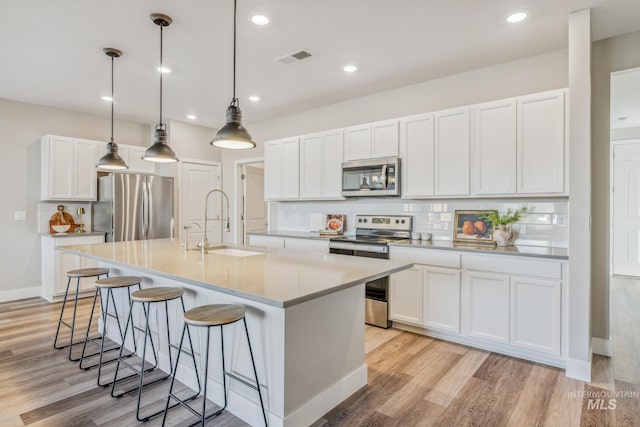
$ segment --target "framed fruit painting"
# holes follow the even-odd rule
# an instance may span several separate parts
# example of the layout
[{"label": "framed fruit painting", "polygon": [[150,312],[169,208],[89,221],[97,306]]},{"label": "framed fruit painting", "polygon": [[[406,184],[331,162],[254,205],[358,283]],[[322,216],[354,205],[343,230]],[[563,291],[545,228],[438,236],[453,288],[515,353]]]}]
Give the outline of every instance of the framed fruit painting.
[{"label": "framed fruit painting", "polygon": [[494,212],[490,210],[456,210],[454,224],[454,242],[462,243],[483,244],[494,244],[493,233],[493,227],[492,223],[484,218]]}]

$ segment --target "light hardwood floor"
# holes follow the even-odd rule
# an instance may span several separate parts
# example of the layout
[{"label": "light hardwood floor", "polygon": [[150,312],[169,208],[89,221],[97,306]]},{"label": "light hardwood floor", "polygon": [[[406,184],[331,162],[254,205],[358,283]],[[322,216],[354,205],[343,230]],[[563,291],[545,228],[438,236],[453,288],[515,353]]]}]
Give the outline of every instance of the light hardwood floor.
[{"label": "light hardwood floor", "polygon": [[[366,328],[366,358],[369,369],[369,384],[314,423],[314,427],[327,426],[577,426],[640,426],[640,387],[614,380],[609,359],[598,357],[594,360],[594,381],[590,384],[566,378],[561,370],[393,329]],[[0,304],[0,426],[119,426],[142,425],[135,420],[135,395],[113,400],[108,391],[95,385],[96,370],[82,371],[66,358],[66,351],[51,348],[61,304],[49,304],[40,298]],[[627,392],[627,397],[616,397],[616,409],[589,409],[590,399],[582,393],[596,394],[614,390]],[[154,407],[165,403],[167,381],[146,394]],[[187,425],[190,419],[185,410],[177,409],[170,413],[170,425]],[[209,425],[246,426],[243,422],[228,413]],[[85,325],[91,302],[87,298],[80,303],[80,323]],[[156,426],[162,421],[156,418],[143,425]],[[605,396],[602,405],[609,407],[610,398]]]}]

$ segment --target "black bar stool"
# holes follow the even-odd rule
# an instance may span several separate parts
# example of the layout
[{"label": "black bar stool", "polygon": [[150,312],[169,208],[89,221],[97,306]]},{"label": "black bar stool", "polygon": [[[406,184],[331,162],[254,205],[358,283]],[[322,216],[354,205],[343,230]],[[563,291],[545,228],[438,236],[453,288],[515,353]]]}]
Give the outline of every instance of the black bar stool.
[{"label": "black bar stool", "polygon": [[[205,351],[204,372],[204,390],[202,408],[202,412],[198,412],[188,404],[188,400],[182,400],[173,394],[173,388],[180,355],[179,351],[176,359],[173,377],[170,388],[162,424],[164,427],[171,399],[175,399],[178,403],[200,418],[200,422],[194,424],[205,425],[205,421],[219,415],[226,409],[227,399],[226,376],[238,381],[245,385],[258,391],[262,411],[265,425],[268,425],[267,417],[259,383],[245,316],[245,306],[231,304],[214,304],[197,307],[188,311],[184,315],[185,322],[180,343],[181,349],[185,334],[190,332],[188,326],[207,327],[207,335]],[[223,326],[240,321],[243,321],[256,384],[254,385],[235,375],[225,369],[224,345]],[[206,415],[207,385],[209,357],[210,332],[212,327],[220,326],[220,338],[223,379],[224,401],[223,407],[210,415]]]},{"label": "black bar stool", "polygon": [[[57,349],[69,348],[68,357],[70,361],[78,361],[81,359],[72,357],[72,349],[74,345],[83,343],[84,341],[74,342],[75,322],[76,318],[78,294],[80,285],[80,278],[95,277],[100,280],[100,276],[104,276],[109,277],[109,269],[105,268],[86,268],[73,270],[67,272],[68,280],[62,305],[58,324],[54,342],[54,348]],[[70,325],[67,321],[63,320],[63,317],[68,300],[69,290],[72,278],[76,278],[76,288],[73,300],[73,316]],[[61,324],[69,328],[71,332],[69,342],[67,345],[59,345],[58,340]]]},{"label": "black bar stool", "polygon": [[[131,299],[133,303],[141,303],[145,314],[145,325],[143,329],[133,325],[133,309],[130,310],[124,333],[123,342],[126,341],[127,334],[130,329],[135,343],[135,330],[144,331],[144,338],[143,342],[140,368],[135,367],[126,360],[126,356],[123,351],[126,346],[121,345],[111,390],[111,396],[117,398],[137,390],[137,402],[136,417],[138,421],[147,421],[157,415],[161,414],[164,409],[143,417],[140,416],[140,410],[143,387],[165,380],[174,374],[174,365],[171,350],[179,348],[171,343],[168,309],[168,302],[180,298],[183,314],[185,310],[183,295],[183,289],[176,287],[154,287],[131,292]],[[149,326],[151,303],[161,303],[164,302],[166,318],[166,328],[170,369],[168,374],[144,383],[145,373],[154,369],[159,365],[158,354]],[[116,384],[136,375],[139,376],[138,386],[114,395]],[[145,368],[147,345],[147,340],[150,340],[154,363],[150,368]],[[121,363],[135,374],[122,378],[117,378]],[[195,365],[195,357],[191,337],[189,333],[189,343],[193,360]],[[188,400],[195,399],[199,393],[192,395]],[[199,377],[196,372],[199,387]]]},{"label": "black bar stool", "polygon": [[[112,381],[105,383],[101,382],[102,365],[117,361],[117,357],[106,361],[103,358],[105,352],[120,350],[121,345],[105,349],[105,342],[107,338],[108,321],[110,316],[116,320],[121,341],[124,345],[124,331],[121,325],[113,292],[114,289],[127,288],[128,293],[129,311],[132,309],[131,294],[132,288],[136,286],[141,289],[142,278],[135,276],[118,276],[97,280],[95,283],[96,289],[86,334],[79,365],[80,369],[87,370],[98,366],[98,373],[97,382],[98,386],[103,387],[110,385]],[[95,310],[96,302],[100,298],[101,314],[103,325],[103,331],[101,335],[97,337],[91,337],[90,332]],[[99,348],[99,351],[91,354],[86,353],[88,342]],[[98,362],[86,366],[84,361],[94,356],[99,356]],[[113,313],[109,312],[109,304],[111,300],[113,307]],[[123,357],[129,357],[135,355],[135,351]],[[134,339],[134,349],[137,349],[136,344]],[[106,293],[106,298],[103,294],[104,290]]]}]

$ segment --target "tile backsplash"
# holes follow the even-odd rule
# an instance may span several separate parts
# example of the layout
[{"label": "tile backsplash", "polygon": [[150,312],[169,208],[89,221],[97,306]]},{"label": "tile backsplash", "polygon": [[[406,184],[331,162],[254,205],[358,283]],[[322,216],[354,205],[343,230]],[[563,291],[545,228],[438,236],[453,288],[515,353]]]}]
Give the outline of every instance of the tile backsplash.
[{"label": "tile backsplash", "polygon": [[496,209],[502,214],[510,208],[514,210],[526,205],[529,211],[514,227],[519,229],[518,245],[546,246],[564,248],[568,248],[568,199],[506,199],[432,200],[375,199],[354,199],[343,201],[304,202],[272,202],[270,206],[271,230],[310,231],[311,214],[337,213],[346,215],[346,233],[355,233],[355,214],[413,215],[413,230],[419,232],[431,232],[435,240],[452,240],[455,210],[475,210]]}]

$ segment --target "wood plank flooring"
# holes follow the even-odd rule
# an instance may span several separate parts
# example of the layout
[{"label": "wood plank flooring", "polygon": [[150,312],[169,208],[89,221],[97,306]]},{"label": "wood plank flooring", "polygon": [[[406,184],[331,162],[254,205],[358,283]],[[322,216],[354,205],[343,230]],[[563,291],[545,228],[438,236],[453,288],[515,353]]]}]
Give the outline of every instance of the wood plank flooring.
[{"label": "wood plank flooring", "polygon": [[[366,326],[366,360],[369,367],[369,384],[319,419],[313,426],[558,426],[640,426],[640,386],[614,380],[610,358],[595,357],[593,382],[589,384],[567,378],[561,370],[393,329],[385,330]],[[110,397],[109,390],[97,387],[95,370],[81,371],[75,363],[68,361],[65,350],[53,350],[52,345],[61,304],[50,304],[39,298],[0,304],[0,426],[68,427],[79,426],[140,426],[135,417],[135,394],[116,399]],[[147,411],[165,404],[168,381],[146,391]],[[169,425],[188,425],[193,419],[186,410],[176,409],[170,413]],[[247,425],[231,414],[226,413],[208,425],[241,426]],[[86,324],[91,300],[85,299],[79,303],[80,324]],[[162,417],[146,422],[145,426],[159,426]],[[614,392],[624,392],[625,396],[605,395]],[[602,409],[610,406],[613,398],[616,409]]]}]

